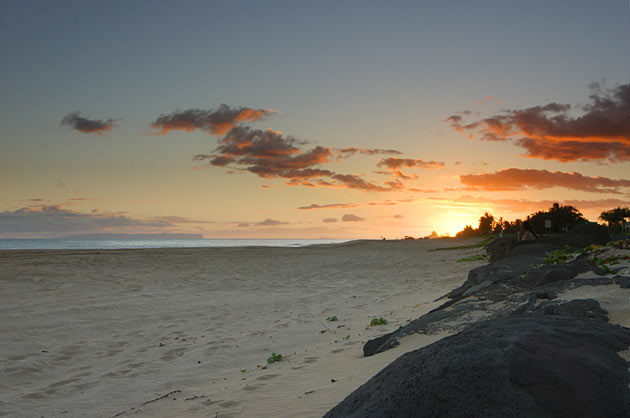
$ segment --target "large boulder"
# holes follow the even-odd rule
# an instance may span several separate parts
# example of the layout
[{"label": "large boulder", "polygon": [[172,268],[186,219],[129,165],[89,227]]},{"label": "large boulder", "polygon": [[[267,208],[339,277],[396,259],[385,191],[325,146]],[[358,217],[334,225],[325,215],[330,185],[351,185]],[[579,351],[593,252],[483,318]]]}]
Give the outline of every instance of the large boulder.
[{"label": "large boulder", "polygon": [[487,286],[492,284],[510,281],[522,281],[522,277],[532,270],[534,266],[542,263],[547,253],[559,248],[551,244],[533,241],[528,241],[528,245],[519,245],[509,250],[505,256],[498,260],[482,266],[472,269],[469,273],[466,281],[459,287],[450,292],[446,297],[453,298],[457,298],[471,293],[470,290],[483,285]]},{"label": "large boulder", "polygon": [[400,357],[351,394],[326,414],[326,418],[341,417],[379,418],[384,417],[484,417],[488,418],[519,417],[567,417],[630,417],[630,375],[627,362],[616,353],[627,349],[630,344],[630,330],[595,320],[587,320],[564,316],[541,315],[504,318],[479,322],[454,335]]}]

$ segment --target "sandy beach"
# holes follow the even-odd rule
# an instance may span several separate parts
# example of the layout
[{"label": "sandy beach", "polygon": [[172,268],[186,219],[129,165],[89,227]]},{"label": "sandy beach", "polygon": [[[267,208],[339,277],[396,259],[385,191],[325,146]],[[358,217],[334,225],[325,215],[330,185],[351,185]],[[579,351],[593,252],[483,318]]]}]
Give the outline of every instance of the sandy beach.
[{"label": "sandy beach", "polygon": [[[263,417],[320,416],[399,355],[442,338],[445,334],[407,336],[398,348],[364,359],[361,346],[368,340],[391,331],[440,305],[433,301],[464,282],[469,270],[485,262],[455,262],[460,258],[480,253],[482,249],[426,252],[433,248],[474,243],[476,239],[407,241],[364,241],[299,248],[238,248],[70,251],[7,251],[0,253],[0,311],[4,320],[0,326],[0,416],[47,417],[177,416],[184,417]],[[284,355],[282,360],[262,368],[273,351]],[[388,325],[370,326],[372,318],[385,317]]]}]

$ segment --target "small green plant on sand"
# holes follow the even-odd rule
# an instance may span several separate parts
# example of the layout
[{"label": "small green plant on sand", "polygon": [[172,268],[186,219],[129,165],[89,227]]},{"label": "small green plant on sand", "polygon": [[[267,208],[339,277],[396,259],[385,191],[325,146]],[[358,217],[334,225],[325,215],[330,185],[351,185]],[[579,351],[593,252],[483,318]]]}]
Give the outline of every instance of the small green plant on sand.
[{"label": "small green plant on sand", "polygon": [[386,325],[388,322],[387,320],[381,317],[377,318],[373,318],[371,321],[370,326]]},{"label": "small green plant on sand", "polygon": [[276,353],[277,352],[272,352],[271,356],[267,359],[267,363],[271,364],[272,363],[277,362],[282,360],[282,354]]},{"label": "small green plant on sand", "polygon": [[572,251],[569,246],[565,246],[561,249],[557,250],[548,253],[544,260],[544,264],[560,264],[566,262],[572,255]]},{"label": "small green plant on sand", "polygon": [[337,316],[329,316],[327,319],[327,321],[332,321],[330,322],[338,321],[338,320]]},{"label": "small green plant on sand", "polygon": [[595,257],[591,257],[590,262],[594,265],[599,267],[607,274],[615,274],[616,272],[609,267],[608,264],[612,265],[617,264],[620,257],[616,256],[612,256],[604,259],[602,259]]},{"label": "small green plant on sand", "polygon": [[246,373],[247,371],[247,369],[241,369],[241,371],[240,369],[241,373]]}]

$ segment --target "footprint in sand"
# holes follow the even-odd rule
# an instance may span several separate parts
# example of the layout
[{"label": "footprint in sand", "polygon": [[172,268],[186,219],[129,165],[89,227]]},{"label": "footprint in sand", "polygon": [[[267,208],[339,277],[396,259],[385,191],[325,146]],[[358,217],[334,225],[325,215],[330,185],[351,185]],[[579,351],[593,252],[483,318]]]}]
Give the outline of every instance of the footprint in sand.
[{"label": "footprint in sand", "polygon": [[273,379],[279,376],[279,374],[267,374],[269,375],[265,375],[257,377],[256,380],[265,381]]},{"label": "footprint in sand", "polygon": [[331,353],[340,353],[346,350],[342,348],[339,349],[336,349],[331,351]]},{"label": "footprint in sand", "polygon": [[320,357],[306,357],[303,362],[309,364],[315,363],[319,358]]}]

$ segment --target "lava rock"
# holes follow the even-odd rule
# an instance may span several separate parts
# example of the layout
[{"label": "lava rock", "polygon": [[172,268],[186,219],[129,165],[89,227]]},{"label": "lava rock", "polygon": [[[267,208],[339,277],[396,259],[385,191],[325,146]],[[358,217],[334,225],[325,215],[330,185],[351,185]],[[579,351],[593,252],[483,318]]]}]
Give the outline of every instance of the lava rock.
[{"label": "lava rock", "polygon": [[577,417],[630,417],[630,375],[626,361],[616,354],[630,347],[630,330],[598,321],[551,315],[499,318],[475,323],[459,333],[400,357],[356,390],[326,414],[325,418],[342,417],[378,418],[383,417],[484,417],[488,418],[519,417],[537,418],[548,417],[570,418]]},{"label": "lava rock", "polygon": [[569,231],[563,234],[548,238],[550,243],[562,246],[567,245],[575,249],[583,248],[592,244],[604,245],[610,241],[610,233],[606,227],[592,222],[588,222],[576,226]]}]

